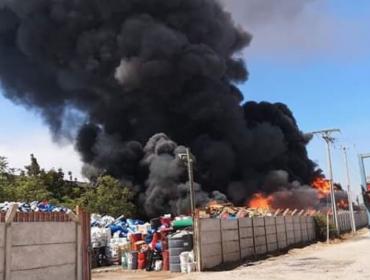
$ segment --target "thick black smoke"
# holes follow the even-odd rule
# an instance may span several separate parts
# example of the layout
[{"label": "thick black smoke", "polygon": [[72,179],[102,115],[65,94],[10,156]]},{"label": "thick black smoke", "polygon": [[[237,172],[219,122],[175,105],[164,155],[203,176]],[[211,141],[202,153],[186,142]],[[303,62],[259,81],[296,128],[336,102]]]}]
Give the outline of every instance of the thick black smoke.
[{"label": "thick black smoke", "polygon": [[[186,169],[177,156],[184,148],[175,143],[190,147],[196,159],[195,172],[198,205],[212,199],[225,200],[224,193],[233,203],[242,204],[256,192],[272,193],[283,189],[292,190],[292,181],[299,185],[310,183],[316,175],[314,163],[307,157],[306,145],[310,139],[300,131],[290,110],[283,104],[258,103],[250,102],[242,106],[243,96],[234,84],[247,81],[248,73],[243,61],[236,56],[251,42],[251,35],[234,25],[230,14],[225,12],[216,0],[41,0],[0,0],[0,79],[7,98],[40,112],[52,130],[54,138],[72,137],[78,128],[75,144],[84,163],[86,174],[92,175],[102,171],[112,174],[136,191],[149,216],[167,212],[178,213],[188,206],[188,198]],[[286,171],[288,178],[282,181],[272,175],[279,170]],[[83,125],[75,127],[82,117],[86,119]]]}]

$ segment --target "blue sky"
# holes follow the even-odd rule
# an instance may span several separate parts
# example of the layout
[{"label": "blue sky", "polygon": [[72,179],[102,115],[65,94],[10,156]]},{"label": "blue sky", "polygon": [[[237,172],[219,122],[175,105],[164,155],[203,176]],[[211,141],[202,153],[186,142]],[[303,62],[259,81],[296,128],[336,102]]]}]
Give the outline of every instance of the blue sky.
[{"label": "blue sky", "polygon": [[[244,53],[250,73],[250,80],[245,84],[240,86],[247,100],[278,102],[286,103],[294,113],[302,131],[308,132],[328,128],[340,128],[343,133],[333,134],[337,139],[335,146],[344,145],[357,145],[348,151],[353,194],[358,195],[360,181],[357,156],[360,152],[370,152],[369,140],[370,136],[369,112],[370,98],[370,32],[368,32],[370,8],[370,1],[362,0],[353,1],[343,0],[317,1],[313,0],[302,9],[293,19],[270,22],[264,26],[246,21],[236,14],[236,20],[251,30],[255,37],[249,49]],[[8,101],[0,93],[0,155],[7,156],[13,167],[22,167],[29,162],[29,154],[35,153],[41,165],[47,168],[61,167],[66,171],[71,170],[77,175],[80,169],[80,163],[78,157],[71,146],[59,146],[52,143],[46,127],[37,113],[27,110]],[[324,141],[316,136],[308,146],[309,155],[326,172],[326,158]],[[341,151],[332,147],[334,180],[345,185],[345,170]],[[367,167],[370,175],[370,158]]]}]

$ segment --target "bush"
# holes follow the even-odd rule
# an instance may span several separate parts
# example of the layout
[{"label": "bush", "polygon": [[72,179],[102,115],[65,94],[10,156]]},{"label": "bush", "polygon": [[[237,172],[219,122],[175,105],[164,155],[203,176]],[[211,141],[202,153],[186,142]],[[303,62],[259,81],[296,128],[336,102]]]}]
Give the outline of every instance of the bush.
[{"label": "bush", "polygon": [[[321,241],[325,241],[327,238],[327,216],[322,214],[319,214],[314,216],[314,220],[316,225],[316,232],[317,238]],[[333,223],[329,218],[329,238],[331,239],[338,238],[339,236],[334,224]]]}]

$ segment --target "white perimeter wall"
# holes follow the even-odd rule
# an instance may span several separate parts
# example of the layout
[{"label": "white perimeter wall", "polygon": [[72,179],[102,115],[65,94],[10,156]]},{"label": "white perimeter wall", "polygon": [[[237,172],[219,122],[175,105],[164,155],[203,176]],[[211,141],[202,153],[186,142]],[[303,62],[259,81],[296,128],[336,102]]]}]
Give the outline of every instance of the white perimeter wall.
[{"label": "white perimeter wall", "polygon": [[[312,217],[300,216],[279,217],[265,217],[243,218],[234,220],[220,219],[200,219],[199,224],[200,262],[201,270],[209,269],[224,263],[238,261],[244,258],[270,253],[285,249],[296,245],[310,242],[316,240],[316,232],[314,219]],[[344,213],[339,215],[338,221],[341,232],[347,231],[351,229],[350,222],[349,213]],[[366,213],[356,213],[355,216],[356,225],[358,228],[366,226],[368,223]]]},{"label": "white perimeter wall", "polygon": [[[4,223],[0,223],[0,280],[75,280],[77,271],[77,227],[75,222],[23,222],[21,223],[12,223],[7,230],[7,235]],[[6,268],[10,273],[10,277],[4,278]],[[11,244],[11,246],[5,246],[5,244]]]}]

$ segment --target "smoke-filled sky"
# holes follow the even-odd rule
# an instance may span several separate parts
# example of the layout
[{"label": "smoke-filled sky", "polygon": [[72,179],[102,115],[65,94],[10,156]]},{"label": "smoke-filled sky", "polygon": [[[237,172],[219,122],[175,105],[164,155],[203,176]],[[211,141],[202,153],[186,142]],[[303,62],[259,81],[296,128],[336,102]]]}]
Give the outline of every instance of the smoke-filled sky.
[{"label": "smoke-filled sky", "polygon": [[[278,102],[286,103],[294,114],[302,131],[309,131],[331,127],[341,128],[344,132],[339,136],[342,144],[356,144],[359,151],[368,152],[367,139],[370,135],[366,112],[369,99],[366,94],[369,90],[368,67],[370,60],[370,37],[365,29],[369,24],[369,19],[365,17],[370,11],[370,5],[365,1],[356,1],[356,5],[348,1],[301,1],[298,6],[296,1],[279,1],[279,6],[275,5],[276,1],[258,1],[228,0],[225,7],[234,13],[235,19],[253,34],[254,38],[250,47],[243,51],[243,55],[246,59],[250,76],[248,83],[239,86],[247,100]],[[61,148],[51,143],[47,128],[43,125],[39,115],[13,104],[1,97],[0,102],[0,127],[2,132],[0,136],[0,154],[8,157],[13,166],[25,165],[31,152],[36,154],[41,164],[46,167],[59,167],[79,173],[80,165],[77,155],[70,146]],[[310,157],[325,168],[325,152],[323,143],[318,139],[312,141],[309,147]],[[344,183],[342,163],[338,151],[334,150],[333,155],[336,179]],[[357,162],[354,149],[350,155],[353,171],[353,182],[358,182]]]}]

